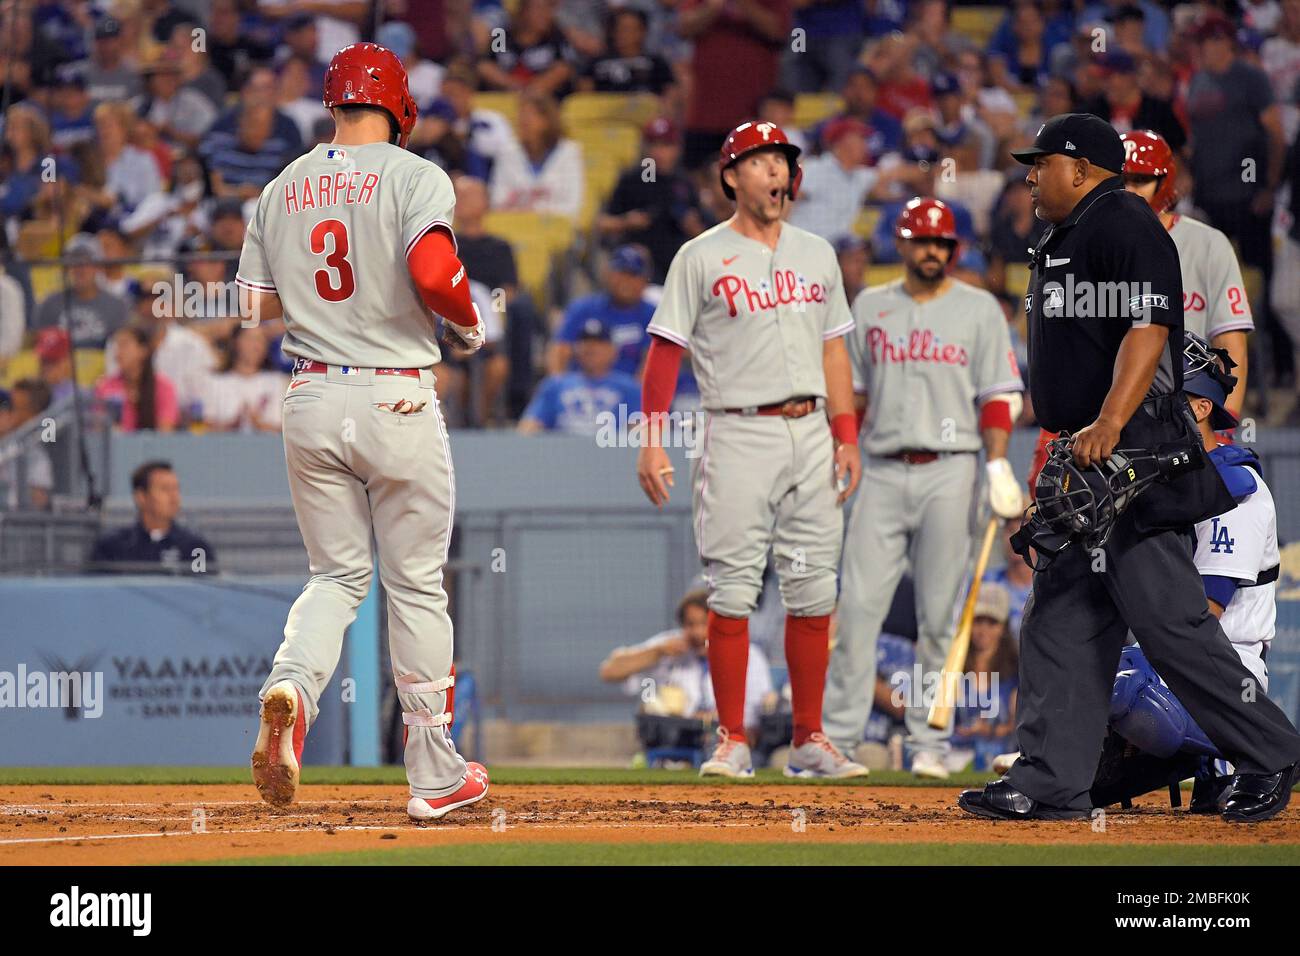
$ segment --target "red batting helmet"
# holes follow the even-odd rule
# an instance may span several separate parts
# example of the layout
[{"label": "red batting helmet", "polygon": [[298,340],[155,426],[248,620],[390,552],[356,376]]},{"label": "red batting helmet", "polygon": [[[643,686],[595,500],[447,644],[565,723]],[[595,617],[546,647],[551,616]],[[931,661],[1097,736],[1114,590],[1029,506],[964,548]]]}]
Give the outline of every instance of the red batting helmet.
[{"label": "red batting helmet", "polygon": [[[799,147],[790,142],[782,130],[772,122],[749,121],[735,128],[726,138],[720,152],[720,175],[747,154],[763,148],[777,148],[786,156],[790,171],[790,184],[787,195],[794,200],[803,174],[798,159],[801,152]],[[735,192],[722,178],[722,187],[727,199],[735,200]]]},{"label": "red batting helmet", "polygon": [[1172,149],[1159,133],[1149,130],[1141,130],[1124,134],[1121,138],[1125,149],[1125,161],[1122,172],[1126,174],[1158,177],[1157,189],[1148,202],[1157,213],[1164,212],[1173,206],[1177,199],[1176,186],[1177,167]]},{"label": "red batting helmet", "polygon": [[955,217],[951,209],[942,201],[931,198],[915,197],[904,206],[895,223],[895,235],[903,239],[916,239],[931,238],[949,240],[955,243],[959,240]]},{"label": "red batting helmet", "polygon": [[381,108],[390,114],[399,128],[398,146],[405,148],[418,115],[418,107],[409,92],[406,71],[396,54],[376,44],[365,42],[346,46],[334,55],[325,74],[323,100],[325,108],[353,105],[363,105]]}]

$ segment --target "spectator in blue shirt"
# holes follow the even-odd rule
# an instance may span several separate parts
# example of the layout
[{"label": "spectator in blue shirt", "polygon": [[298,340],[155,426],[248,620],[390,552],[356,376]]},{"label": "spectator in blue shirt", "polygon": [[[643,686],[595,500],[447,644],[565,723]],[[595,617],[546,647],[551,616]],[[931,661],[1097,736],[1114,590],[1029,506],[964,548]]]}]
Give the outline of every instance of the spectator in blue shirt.
[{"label": "spectator in blue shirt", "polygon": [[636,379],[614,368],[619,353],[611,338],[611,328],[601,319],[592,315],[585,322],[575,340],[573,350],[579,370],[550,376],[541,383],[533,399],[525,410],[518,427],[519,433],[530,434],[545,431],[592,436],[614,424],[620,432],[633,414],[640,411],[640,388]]},{"label": "spectator in blue shirt", "polygon": [[250,199],[258,197],[263,187],[278,175],[293,156],[284,149],[281,140],[273,135],[276,110],[267,104],[245,107],[241,114],[236,139],[231,145],[211,154],[210,165],[214,192],[217,196]]},{"label": "spectator in blue shirt", "polygon": [[615,370],[630,376],[636,376],[649,343],[646,327],[656,311],[645,295],[652,266],[648,253],[638,245],[624,245],[613,251],[604,273],[605,290],[576,300],[571,303],[549,349],[546,363],[547,371],[554,375],[574,367],[574,345],[592,318],[599,319],[606,327],[616,351]]},{"label": "spectator in blue shirt", "polygon": [[977,771],[987,770],[997,755],[1018,749],[1016,742],[1016,714],[1018,675],[1018,647],[1008,628],[1010,598],[1006,590],[998,585],[989,583],[981,587],[977,598],[968,653],[963,670],[967,693],[956,709],[951,751],[945,760],[950,771],[961,770],[970,762]]},{"label": "spectator in blue shirt", "polygon": [[867,161],[868,165],[875,165],[883,154],[900,150],[903,143],[903,131],[900,121],[876,107],[878,92],[878,80],[868,67],[856,66],[850,73],[841,90],[845,109],[814,127],[810,137],[820,151],[825,147],[821,140],[823,131],[837,119],[845,117],[857,119],[866,124],[870,131],[868,138],[869,156]]},{"label": "spectator in blue shirt", "polygon": [[815,92],[842,86],[864,42],[864,5],[858,0],[823,0],[823,2],[795,6],[794,27],[803,30],[807,42],[805,51],[786,50],[782,64],[782,82],[785,87],[796,93]]},{"label": "spectator in blue shirt", "polygon": [[68,151],[80,144],[94,139],[96,135],[93,104],[87,91],[84,64],[63,64],[56,70],[49,116],[52,142],[55,149],[61,152]]}]

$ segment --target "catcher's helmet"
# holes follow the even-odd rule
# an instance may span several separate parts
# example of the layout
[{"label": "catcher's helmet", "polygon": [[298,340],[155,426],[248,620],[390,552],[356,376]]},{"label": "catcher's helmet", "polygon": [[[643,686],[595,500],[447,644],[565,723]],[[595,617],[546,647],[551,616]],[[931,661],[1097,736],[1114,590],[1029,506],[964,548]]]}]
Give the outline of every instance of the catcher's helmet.
[{"label": "catcher's helmet", "polygon": [[1167,210],[1177,201],[1176,182],[1177,167],[1172,149],[1160,134],[1150,130],[1140,130],[1127,133],[1121,137],[1125,151],[1125,161],[1122,172],[1127,175],[1153,176],[1157,178],[1157,189],[1148,202],[1158,214]]},{"label": "catcher's helmet", "polygon": [[790,142],[781,128],[770,122],[750,121],[735,128],[726,138],[721,148],[719,173],[724,193],[728,199],[735,200],[735,192],[727,183],[722,174],[744,156],[759,149],[774,148],[780,150],[786,157],[790,170],[788,194],[791,200],[795,199],[802,176],[802,171],[798,158],[801,152],[799,147]]},{"label": "catcher's helmet", "polygon": [[1151,451],[1140,449],[1116,449],[1105,462],[1084,467],[1075,464],[1072,448],[1073,437],[1056,438],[1047,444],[1047,459],[1037,478],[1035,489],[1035,506],[1029,520],[1012,539],[1013,549],[1029,562],[1028,549],[1033,547],[1039,554],[1036,570],[1041,570],[1070,543],[1079,540],[1088,551],[1101,547],[1108,541],[1117,520],[1139,494],[1153,483],[1198,466],[1192,459],[1191,446],[1175,443],[1162,445]]},{"label": "catcher's helmet", "polygon": [[405,148],[418,115],[418,108],[409,91],[406,71],[396,54],[377,44],[365,42],[346,46],[333,56],[325,74],[322,104],[327,108],[355,105],[373,106],[385,110],[394,119],[399,132],[397,146]]},{"label": "catcher's helmet", "polygon": [[1239,378],[1230,372],[1237,365],[1225,349],[1212,348],[1206,341],[1193,332],[1185,331],[1183,356],[1184,392],[1211,401],[1213,408],[1209,417],[1210,427],[1216,430],[1229,430],[1238,427],[1237,419],[1226,409],[1226,398],[1236,387]]}]

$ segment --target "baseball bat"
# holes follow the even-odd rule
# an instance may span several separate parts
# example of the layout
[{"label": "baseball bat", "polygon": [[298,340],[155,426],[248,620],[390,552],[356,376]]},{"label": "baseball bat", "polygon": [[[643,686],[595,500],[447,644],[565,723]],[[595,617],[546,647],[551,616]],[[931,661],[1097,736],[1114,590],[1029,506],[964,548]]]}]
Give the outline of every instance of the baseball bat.
[{"label": "baseball bat", "polygon": [[999,526],[998,518],[992,517],[988,522],[975,565],[968,593],[940,678],[938,692],[929,712],[928,725],[935,729],[945,729],[952,717],[955,706],[958,683],[961,679],[966,657],[968,653],[975,609],[981,582]]}]

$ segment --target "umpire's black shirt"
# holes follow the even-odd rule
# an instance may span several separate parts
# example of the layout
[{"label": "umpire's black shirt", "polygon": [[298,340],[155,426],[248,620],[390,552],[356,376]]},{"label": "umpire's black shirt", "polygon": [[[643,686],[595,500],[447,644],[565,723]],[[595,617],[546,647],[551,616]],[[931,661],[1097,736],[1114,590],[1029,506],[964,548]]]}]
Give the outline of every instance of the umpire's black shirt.
[{"label": "umpire's black shirt", "polygon": [[1145,200],[1125,190],[1120,175],[1102,182],[1080,200],[1068,217],[1045,232],[1031,258],[1031,279],[1025,301],[1028,331],[1029,387],[1034,409],[1041,426],[1050,431],[1076,431],[1094,422],[1112,385],[1115,361],[1122,339],[1133,325],[1153,323],[1169,327],[1169,342],[1156,373],[1149,395],[1165,394],[1182,389],[1183,304],[1180,265],[1175,243]]}]

